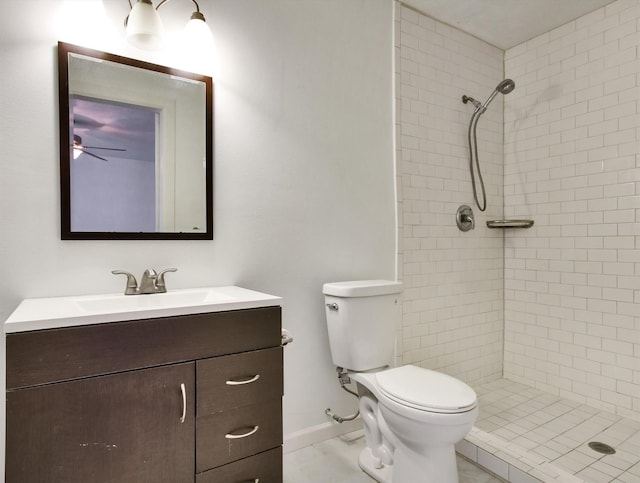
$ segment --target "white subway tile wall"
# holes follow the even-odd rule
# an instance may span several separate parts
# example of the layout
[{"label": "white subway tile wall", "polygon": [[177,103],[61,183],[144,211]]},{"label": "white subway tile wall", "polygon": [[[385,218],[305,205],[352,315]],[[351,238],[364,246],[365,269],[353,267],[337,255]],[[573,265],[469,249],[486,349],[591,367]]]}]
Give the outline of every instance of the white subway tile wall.
[{"label": "white subway tile wall", "polygon": [[504,126],[504,213],[506,218],[530,218],[536,220],[532,229],[505,231],[505,321],[504,376],[559,396],[634,419],[640,419],[640,0],[620,0],[505,52],[505,75],[516,80],[516,90],[505,99]]},{"label": "white subway tile wall", "polygon": [[[640,0],[619,0],[505,52],[397,3],[396,8],[396,79],[397,105],[398,275],[405,282],[403,323],[398,329],[398,363],[410,363],[443,371],[475,384],[500,377],[504,367],[504,376],[566,398],[640,420]],[[459,204],[473,205],[467,153],[467,130],[472,108],[461,103],[462,93],[484,100],[503,76],[514,79],[517,89],[506,97],[498,96],[478,124],[479,149],[488,196],[487,212],[476,210],[476,229],[466,234],[458,231],[453,218]],[[533,228],[503,230],[485,228],[486,219],[523,218],[535,220]]]},{"label": "white subway tile wall", "polygon": [[[473,201],[468,159],[467,132],[474,106],[461,103],[464,93],[483,102],[503,78],[503,51],[458,30],[396,3],[396,112],[398,216],[398,274],[404,285],[402,326],[398,328],[398,364],[409,363],[444,372],[470,383],[478,383],[502,376],[503,339],[503,232],[486,228],[486,220],[503,218],[503,96],[497,96],[478,124],[478,145],[488,200],[485,214],[478,210]],[[463,204],[473,206],[476,219],[475,229],[463,234],[457,227],[455,220],[456,209]]]}]

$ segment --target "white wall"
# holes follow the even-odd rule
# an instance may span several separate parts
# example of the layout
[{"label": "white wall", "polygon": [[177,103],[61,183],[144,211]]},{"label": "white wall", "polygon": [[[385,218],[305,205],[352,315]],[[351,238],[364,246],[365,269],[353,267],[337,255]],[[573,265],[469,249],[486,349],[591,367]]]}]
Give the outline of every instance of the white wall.
[{"label": "white wall", "polygon": [[620,0],[507,51],[505,61],[506,74],[515,80],[518,88],[505,100],[505,215],[535,219],[535,226],[529,230],[508,232],[505,243],[505,376],[565,397],[640,420],[640,154],[640,1]]},{"label": "white wall", "polygon": [[[22,2],[3,2],[0,8],[0,224],[2,231],[0,238],[0,319],[5,319],[23,298],[123,291],[123,280],[110,274],[110,269],[126,269],[139,274],[146,267],[178,267],[179,271],[167,278],[168,288],[234,284],[283,296],[283,325],[292,331],[296,341],[285,349],[285,434],[325,422],[324,407],[350,413],[354,404],[338,388],[327,342],[321,286],[324,281],[395,277],[395,224],[392,105],[392,3],[388,0],[232,0],[200,1],[201,9],[214,29],[219,67],[214,79],[215,115],[214,241],[60,241],[56,45],[58,39],[155,62],[178,63],[171,53],[149,54],[124,46],[119,33],[99,36],[101,29],[88,18],[58,31],[58,17],[69,4],[76,13],[94,1],[30,0]],[[118,33],[125,14],[127,2],[105,0],[106,16]],[[189,18],[191,2],[170,2],[162,16]]]},{"label": "white wall", "polygon": [[[470,383],[477,383],[501,377],[502,371],[503,310],[503,235],[501,230],[488,230],[485,220],[502,218],[502,154],[503,98],[498,95],[478,123],[478,146],[487,195],[487,210],[483,213],[474,204],[468,164],[467,131],[474,107],[462,103],[461,98],[465,94],[484,101],[503,78],[503,51],[481,41],[474,37],[405,7],[398,6],[396,35],[397,154],[399,242],[399,271],[405,285],[401,337],[403,348],[402,362],[442,371]],[[472,205],[476,219],[475,229],[465,233],[458,230],[455,219],[457,208],[463,204]]]}]

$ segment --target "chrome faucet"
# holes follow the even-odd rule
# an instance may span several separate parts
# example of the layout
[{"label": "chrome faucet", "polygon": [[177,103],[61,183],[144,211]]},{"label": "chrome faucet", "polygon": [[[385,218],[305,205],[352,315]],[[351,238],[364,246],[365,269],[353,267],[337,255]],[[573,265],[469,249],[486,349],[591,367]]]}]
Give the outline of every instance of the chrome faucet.
[{"label": "chrome faucet", "polygon": [[147,294],[156,293],[156,285],[157,275],[156,271],[152,268],[145,270],[142,277],[138,290],[138,294]]},{"label": "chrome faucet", "polygon": [[120,270],[113,270],[112,274],[118,275],[121,274],[127,276],[127,283],[124,295],[130,295],[162,293],[167,292],[164,276],[168,272],[176,272],[177,268],[171,268],[163,270],[159,273],[156,273],[155,269],[149,268],[144,271],[139,287],[134,275],[126,271]]}]

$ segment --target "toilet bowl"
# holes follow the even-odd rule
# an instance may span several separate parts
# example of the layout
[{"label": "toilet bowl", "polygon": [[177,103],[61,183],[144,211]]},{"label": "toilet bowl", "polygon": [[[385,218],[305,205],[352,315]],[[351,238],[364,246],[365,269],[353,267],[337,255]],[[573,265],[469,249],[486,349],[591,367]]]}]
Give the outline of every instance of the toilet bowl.
[{"label": "toilet bowl", "polygon": [[357,383],[360,413],[364,424],[366,445],[359,458],[360,467],[373,478],[382,483],[458,483],[455,444],[463,439],[473,425],[478,413],[476,394],[468,385],[448,375],[411,365],[392,368],[394,353],[395,328],[401,317],[401,306],[399,302],[402,284],[397,282],[378,280],[326,283],[323,287],[330,347],[333,362],[341,371],[345,369],[351,379]]},{"label": "toilet bowl", "polygon": [[[410,365],[394,368],[361,373],[351,371],[348,376],[360,386],[361,399],[360,408],[368,438],[385,446],[381,454],[380,449],[365,448],[359,460],[361,468],[380,483],[458,483],[455,455],[455,444],[469,432],[478,414],[477,399],[475,393],[469,386],[454,378],[444,374]],[[375,413],[375,423],[371,418],[370,413]],[[393,456],[384,458],[385,451]]]}]

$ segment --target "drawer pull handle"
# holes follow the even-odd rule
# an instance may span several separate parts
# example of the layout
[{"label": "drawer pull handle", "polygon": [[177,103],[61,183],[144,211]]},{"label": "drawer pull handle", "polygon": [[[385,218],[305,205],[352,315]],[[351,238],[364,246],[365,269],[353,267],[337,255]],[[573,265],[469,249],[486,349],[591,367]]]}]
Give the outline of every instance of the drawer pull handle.
[{"label": "drawer pull handle", "polygon": [[250,436],[254,434],[258,431],[259,427],[260,426],[256,425],[249,432],[242,434],[234,435],[236,434],[227,433],[224,438],[231,439],[239,439],[244,438]]},{"label": "drawer pull handle", "polygon": [[258,380],[260,378],[260,374],[256,374],[256,375],[248,379],[239,381],[235,380],[228,380],[227,379],[226,384],[232,386],[249,384],[254,382]]},{"label": "drawer pull handle", "polygon": [[180,420],[181,423],[184,423],[186,418],[187,403],[186,396],[186,388],[184,383],[181,383],[180,387],[181,391],[182,399],[182,414]]}]

